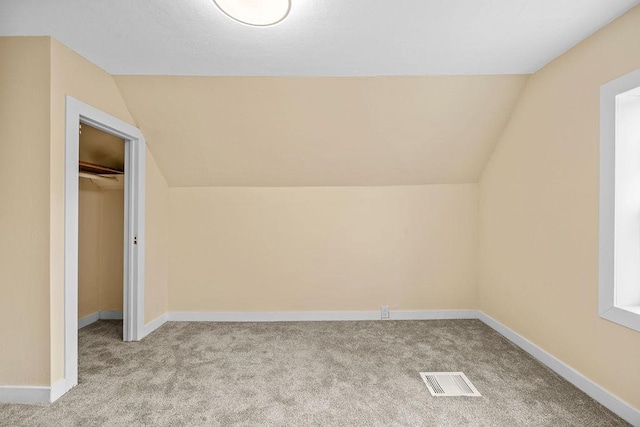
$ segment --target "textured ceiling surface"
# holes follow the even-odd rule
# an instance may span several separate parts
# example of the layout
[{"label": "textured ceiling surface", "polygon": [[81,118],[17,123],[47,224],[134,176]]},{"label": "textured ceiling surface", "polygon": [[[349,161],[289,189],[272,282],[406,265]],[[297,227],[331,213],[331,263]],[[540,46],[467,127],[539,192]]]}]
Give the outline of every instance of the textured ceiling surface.
[{"label": "textured ceiling surface", "polygon": [[515,74],[532,73],[633,6],[639,4],[638,0],[293,0],[290,16],[278,25],[265,28],[250,27],[234,21],[219,11],[211,0],[157,0],[135,1],[113,0],[90,1],[82,0],[0,0],[0,35],[51,35],[112,74],[234,76],[351,76],[465,74]]},{"label": "textured ceiling surface", "polygon": [[476,182],[529,76],[523,75],[506,76],[456,76],[345,78],[185,77],[169,76],[116,76],[115,80],[136,122],[144,134],[151,151],[170,186],[300,186],[399,185]]}]

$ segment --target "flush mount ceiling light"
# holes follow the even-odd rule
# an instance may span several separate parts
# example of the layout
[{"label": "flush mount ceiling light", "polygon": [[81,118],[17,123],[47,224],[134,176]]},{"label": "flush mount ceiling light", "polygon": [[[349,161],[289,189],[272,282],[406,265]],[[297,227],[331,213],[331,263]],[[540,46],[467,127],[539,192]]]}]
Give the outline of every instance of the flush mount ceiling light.
[{"label": "flush mount ceiling light", "polygon": [[235,20],[248,25],[257,26],[266,26],[273,25],[284,20],[289,13],[291,5],[291,0],[213,0],[219,9],[226,15]]}]

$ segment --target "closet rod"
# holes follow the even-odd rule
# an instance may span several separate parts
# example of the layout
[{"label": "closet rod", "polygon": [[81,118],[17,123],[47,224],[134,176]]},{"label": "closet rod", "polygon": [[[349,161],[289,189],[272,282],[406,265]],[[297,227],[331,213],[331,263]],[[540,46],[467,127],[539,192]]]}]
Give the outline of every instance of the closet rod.
[{"label": "closet rod", "polygon": [[101,174],[123,174],[123,171],[91,163],[83,161],[79,161],[79,167],[83,172],[87,172]]},{"label": "closet rod", "polygon": [[118,179],[114,176],[105,176],[87,172],[79,172],[79,177],[82,178],[95,179],[113,181],[118,181]]}]

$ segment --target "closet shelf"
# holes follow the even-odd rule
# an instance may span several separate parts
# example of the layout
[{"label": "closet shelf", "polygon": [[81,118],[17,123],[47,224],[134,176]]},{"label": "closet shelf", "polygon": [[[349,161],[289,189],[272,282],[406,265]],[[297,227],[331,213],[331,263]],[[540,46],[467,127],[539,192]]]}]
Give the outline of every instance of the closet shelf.
[{"label": "closet shelf", "polygon": [[106,175],[119,175],[125,173],[119,170],[110,168],[103,166],[82,161],[79,161],[79,168],[80,172],[86,172],[95,174]]}]

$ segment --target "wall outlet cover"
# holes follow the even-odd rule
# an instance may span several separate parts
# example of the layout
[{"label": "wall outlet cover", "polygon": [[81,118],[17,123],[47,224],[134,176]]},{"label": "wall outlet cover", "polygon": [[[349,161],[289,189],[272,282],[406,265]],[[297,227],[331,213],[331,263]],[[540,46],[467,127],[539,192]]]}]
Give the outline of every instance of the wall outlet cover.
[{"label": "wall outlet cover", "polygon": [[384,304],[381,308],[381,318],[384,319],[388,319],[389,317],[389,306],[385,305]]}]

